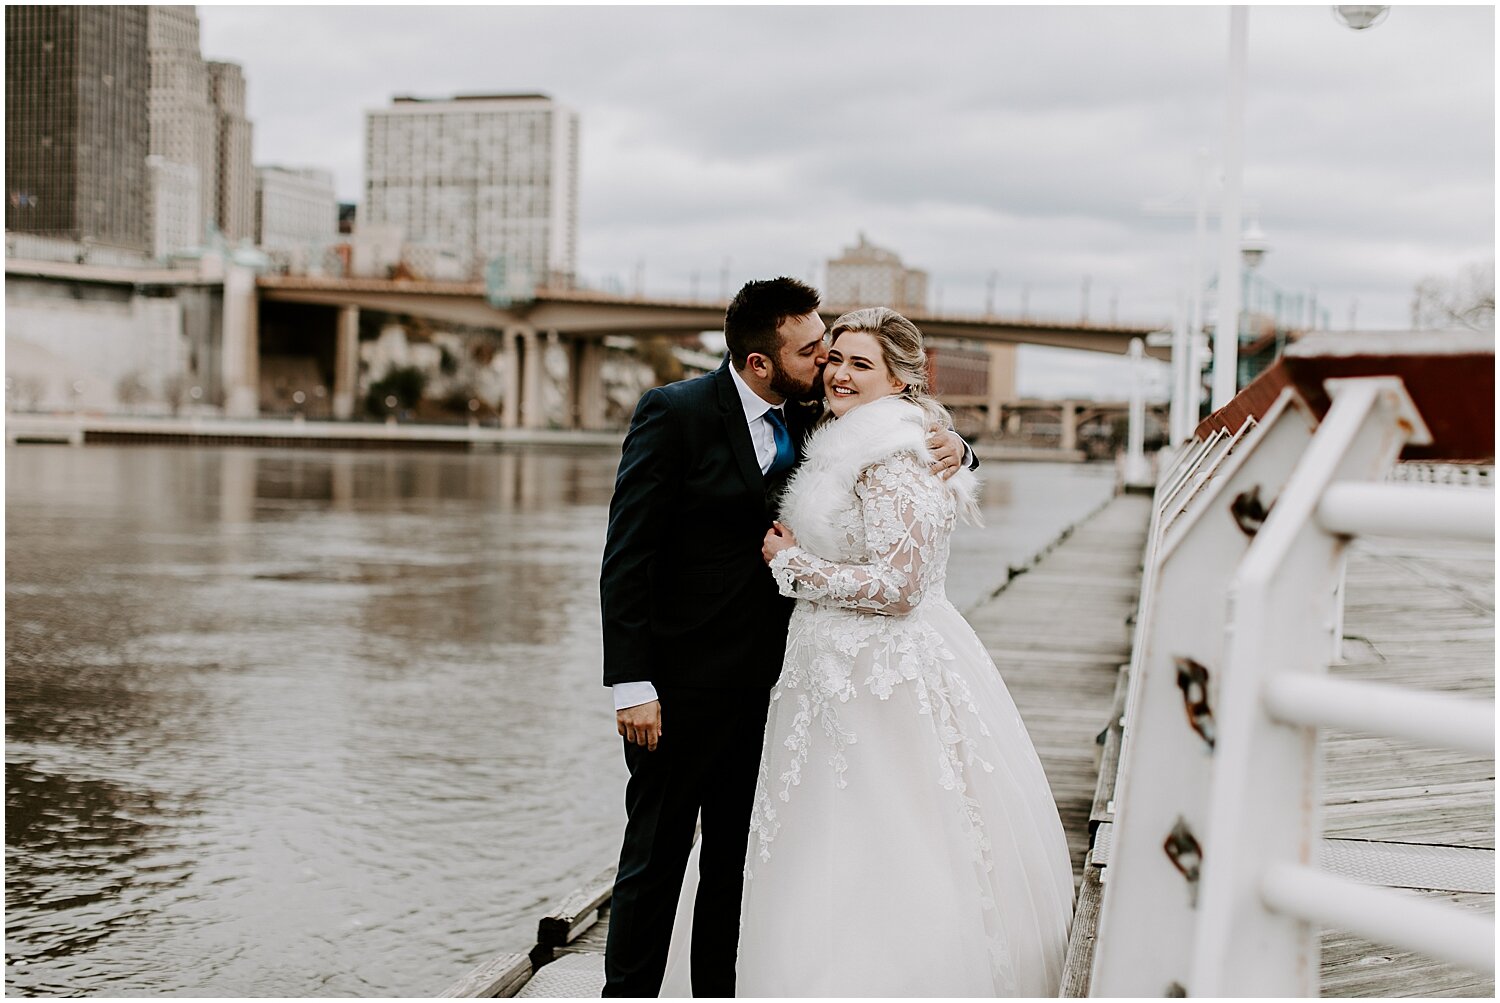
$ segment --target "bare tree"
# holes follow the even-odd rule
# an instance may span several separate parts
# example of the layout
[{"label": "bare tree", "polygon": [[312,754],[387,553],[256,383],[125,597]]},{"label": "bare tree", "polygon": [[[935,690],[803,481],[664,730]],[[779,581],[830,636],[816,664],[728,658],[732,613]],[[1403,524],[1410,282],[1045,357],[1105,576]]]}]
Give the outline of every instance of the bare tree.
[{"label": "bare tree", "polygon": [[1495,327],[1495,260],[1470,265],[1448,280],[1433,275],[1425,277],[1415,285],[1411,309],[1413,328],[1417,330],[1461,327],[1494,333]]}]

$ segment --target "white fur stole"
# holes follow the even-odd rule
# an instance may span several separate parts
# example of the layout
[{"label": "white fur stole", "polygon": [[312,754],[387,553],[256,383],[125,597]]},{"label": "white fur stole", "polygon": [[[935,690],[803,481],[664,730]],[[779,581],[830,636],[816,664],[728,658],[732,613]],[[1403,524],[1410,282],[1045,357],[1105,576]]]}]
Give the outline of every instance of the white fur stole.
[{"label": "white fur stole", "polygon": [[[837,527],[837,515],[849,505],[857,479],[867,467],[901,452],[913,452],[925,465],[932,461],[926,445],[928,417],[918,404],[893,395],[856,407],[842,417],[825,422],[811,433],[806,443],[803,461],[788,482],[781,506],[781,521],[792,529],[800,546],[826,559],[847,559],[848,542]],[[945,482],[934,477],[934,482],[954,495],[959,512],[971,523],[979,523],[978,481],[973,471],[964,468]]]}]

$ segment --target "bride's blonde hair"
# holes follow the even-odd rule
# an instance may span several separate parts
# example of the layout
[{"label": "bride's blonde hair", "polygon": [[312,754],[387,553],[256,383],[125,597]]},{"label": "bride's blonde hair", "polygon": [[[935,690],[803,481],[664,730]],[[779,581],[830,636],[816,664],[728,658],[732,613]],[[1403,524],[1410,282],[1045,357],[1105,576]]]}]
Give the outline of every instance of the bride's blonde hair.
[{"label": "bride's blonde hair", "polygon": [[921,332],[911,321],[890,308],[872,307],[849,312],[839,317],[828,331],[828,340],[831,347],[844,332],[861,331],[871,334],[880,345],[883,361],[893,377],[905,385],[898,395],[919,405],[930,418],[951,429],[952,422],[948,411],[927,392],[929,383],[927,361]]}]

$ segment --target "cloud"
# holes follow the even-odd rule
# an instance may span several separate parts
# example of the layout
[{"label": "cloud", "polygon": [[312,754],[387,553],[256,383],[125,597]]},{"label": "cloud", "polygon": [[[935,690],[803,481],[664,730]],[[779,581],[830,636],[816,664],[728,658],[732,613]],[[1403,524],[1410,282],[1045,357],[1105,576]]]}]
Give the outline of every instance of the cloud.
[{"label": "cloud", "polygon": [[[1089,314],[1165,323],[1190,277],[1192,219],[1143,212],[1148,199],[1193,201],[1196,149],[1222,150],[1228,15],[1222,7],[199,7],[206,53],[245,64],[258,161],[331,167],[345,198],[361,196],[364,113],[399,94],[541,91],[579,110],[582,127],[580,254],[584,276],[630,284],[643,261],[648,291],[716,292],[726,267],[730,284],[776,271],[810,276],[861,231],[929,272],[946,309],[982,309],[995,272],[997,309],[1077,317],[1089,282]],[[1415,281],[1494,256],[1494,11],[1486,7],[1397,7],[1377,29],[1351,33],[1321,7],[1256,7],[1251,10],[1243,185],[1273,246],[1261,274],[1291,294],[1310,294],[1341,316],[1358,299],[1361,319],[1382,327],[1403,323]],[[1209,277],[1216,257],[1212,233],[1202,272]]]}]

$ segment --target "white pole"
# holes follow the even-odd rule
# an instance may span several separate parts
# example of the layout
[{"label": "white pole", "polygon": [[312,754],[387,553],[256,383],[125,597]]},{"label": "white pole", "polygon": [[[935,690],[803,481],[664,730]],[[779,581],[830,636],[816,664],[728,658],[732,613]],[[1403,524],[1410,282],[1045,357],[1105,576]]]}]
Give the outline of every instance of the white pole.
[{"label": "white pole", "polygon": [[1184,417],[1184,439],[1191,436],[1197,424],[1201,395],[1201,379],[1204,363],[1199,347],[1204,325],[1204,284],[1203,263],[1207,239],[1209,152],[1205,147],[1197,151],[1197,200],[1193,254],[1188,347],[1185,355],[1187,384],[1185,388],[1188,404]]},{"label": "white pole", "polygon": [[1224,185],[1220,225],[1217,319],[1214,342],[1212,407],[1216,410],[1228,403],[1236,394],[1238,334],[1241,301],[1240,262],[1241,202],[1248,7],[1237,4],[1230,9],[1229,70],[1224,157]]},{"label": "white pole", "polygon": [[1126,487],[1149,487],[1152,481],[1149,468],[1144,456],[1144,422],[1145,416],[1143,374],[1144,345],[1141,338],[1132,338],[1127,355],[1130,359],[1131,377],[1126,460],[1123,476]]},{"label": "white pole", "polygon": [[1177,446],[1191,434],[1192,422],[1189,413],[1189,404],[1191,340],[1182,296],[1179,292],[1174,316],[1171,360],[1172,368],[1172,390],[1169,425],[1171,445]]}]

